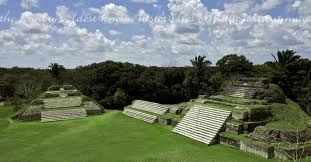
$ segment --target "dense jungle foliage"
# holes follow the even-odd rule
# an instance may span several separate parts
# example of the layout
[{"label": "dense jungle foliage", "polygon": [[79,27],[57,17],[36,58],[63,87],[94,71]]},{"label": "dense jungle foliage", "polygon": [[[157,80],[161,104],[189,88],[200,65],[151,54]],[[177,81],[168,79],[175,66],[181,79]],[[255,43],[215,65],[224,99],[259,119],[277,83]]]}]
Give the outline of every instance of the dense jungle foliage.
[{"label": "dense jungle foliage", "polygon": [[6,68],[0,68],[0,100],[6,100],[17,104],[28,100],[45,90],[50,86],[56,84],[71,84],[75,86],[86,95],[91,97],[107,108],[121,109],[135,99],[139,99],[169,104],[183,102],[196,97],[201,94],[211,95],[219,92],[222,84],[228,79],[236,79],[240,77],[264,77],[269,78],[271,82],[280,86],[288,97],[297,102],[305,109],[305,111],[310,113],[311,89],[311,61],[307,59],[303,59],[292,50],[285,50],[283,51],[278,51],[276,55],[271,56],[271,61],[265,63],[261,65],[254,65],[245,56],[241,55],[232,54],[225,56],[216,63],[216,66],[211,66],[211,62],[206,57],[202,56],[196,57],[190,61],[193,66],[185,67],[150,67],[128,63],[124,63],[109,61],[83,66],[76,67],[75,69],[65,69],[65,67],[56,63],[52,63],[47,69],[19,68],[20,67]]}]

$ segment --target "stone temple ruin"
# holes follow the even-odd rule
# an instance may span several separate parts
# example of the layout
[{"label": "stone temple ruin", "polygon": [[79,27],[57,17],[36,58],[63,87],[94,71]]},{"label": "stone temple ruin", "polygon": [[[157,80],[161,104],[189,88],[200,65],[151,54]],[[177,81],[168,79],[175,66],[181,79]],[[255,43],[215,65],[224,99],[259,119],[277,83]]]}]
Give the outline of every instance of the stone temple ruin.
[{"label": "stone temple ruin", "polygon": [[215,139],[219,132],[223,127],[224,124],[231,114],[231,112],[229,111],[217,109],[218,108],[207,107],[195,105],[190,110],[184,117],[179,124],[175,127],[173,131],[177,133],[188,137],[206,144],[211,144],[216,142]]},{"label": "stone temple ruin", "polygon": [[162,115],[169,111],[169,107],[167,106],[151,102],[139,100],[135,100],[130,107],[125,108],[125,109],[123,112],[123,114],[138,119],[151,123],[153,123],[157,122],[159,114],[160,115]]},{"label": "stone temple ruin", "polygon": [[41,120],[41,122],[47,122],[63,120],[78,119],[84,118],[90,115],[97,115],[103,113],[104,109],[89,98],[81,94],[76,88],[71,85],[67,85],[61,86],[56,85],[49,88],[49,89],[32,102],[30,107],[28,108],[22,113],[18,117],[19,120],[28,121]]},{"label": "stone temple ruin", "polygon": [[229,82],[224,89],[224,95],[227,96],[244,98],[248,98],[252,99],[254,98],[266,88],[267,88],[268,84],[268,82],[266,79],[262,78],[263,79],[249,78],[242,78],[238,81],[229,81]]},{"label": "stone temple ruin", "polygon": [[[165,125],[171,125],[175,133],[188,137],[192,139],[209,145],[218,143],[232,147],[264,157],[268,159],[275,157],[287,160],[291,159],[295,152],[292,148],[285,148],[275,144],[274,141],[267,140],[264,142],[257,140],[266,134],[271,135],[271,132],[278,132],[277,138],[280,141],[290,142],[286,136],[293,136],[292,132],[272,131],[263,131],[266,124],[270,122],[272,115],[270,104],[272,104],[270,98],[264,95],[269,87],[269,82],[265,79],[247,78],[243,78],[237,81],[228,81],[220,94],[213,96],[200,96],[196,99],[193,99],[189,102],[176,105],[163,105],[151,102],[139,100],[134,101],[132,105],[125,107],[123,114],[150,123],[157,123]],[[311,155],[311,145],[306,147],[307,151],[302,154],[300,158],[306,157]]]}]

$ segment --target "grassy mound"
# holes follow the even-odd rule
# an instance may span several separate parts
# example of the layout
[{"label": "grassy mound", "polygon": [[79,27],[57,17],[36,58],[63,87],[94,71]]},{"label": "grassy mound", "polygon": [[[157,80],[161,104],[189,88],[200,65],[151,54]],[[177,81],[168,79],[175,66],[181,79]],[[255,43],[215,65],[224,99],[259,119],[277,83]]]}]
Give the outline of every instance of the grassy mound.
[{"label": "grassy mound", "polygon": [[[111,162],[116,161],[185,161],[213,161],[217,162],[230,161],[248,162],[249,161],[259,162],[270,161],[259,157],[254,158],[254,156],[222,145],[209,146],[191,140],[173,133],[170,127],[166,127],[159,125],[152,125],[127,117],[116,111],[111,111],[104,115],[78,120],[50,123],[28,122],[30,123],[13,122],[5,129],[0,129],[0,150],[11,150],[0,152],[0,161],[62,161],[71,162],[86,161],[107,161]],[[12,113],[8,110],[7,114]]]},{"label": "grassy mound", "polygon": [[268,89],[265,90],[263,95],[264,99],[268,101],[270,103],[285,103],[286,99],[286,97],[283,91],[278,85],[274,84],[270,84]]},{"label": "grassy mound", "polygon": [[307,128],[310,127],[311,121],[310,117],[304,112],[298,104],[288,99],[286,100],[287,104],[274,104],[270,105],[273,116],[274,116],[272,122],[268,123],[266,127],[275,129],[286,130],[302,130]]}]

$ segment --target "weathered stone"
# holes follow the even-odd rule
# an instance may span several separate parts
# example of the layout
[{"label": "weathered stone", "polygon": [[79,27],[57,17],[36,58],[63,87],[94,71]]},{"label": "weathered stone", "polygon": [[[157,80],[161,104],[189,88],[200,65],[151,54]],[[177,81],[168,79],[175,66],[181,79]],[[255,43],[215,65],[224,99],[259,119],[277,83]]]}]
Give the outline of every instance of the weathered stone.
[{"label": "weathered stone", "polygon": [[270,142],[282,142],[297,143],[297,140],[299,143],[304,142],[311,140],[311,134],[310,130],[294,131],[283,131],[274,129],[270,129],[263,126],[259,126],[255,128],[255,130],[250,134],[250,138],[251,137],[258,140]]},{"label": "weathered stone", "polygon": [[85,102],[83,103],[86,111],[87,115],[100,115],[103,111],[103,109],[99,107],[99,106],[92,102]]},{"label": "weathered stone", "polygon": [[228,122],[230,123],[226,123],[226,132],[228,132],[236,134],[242,134],[244,132],[243,123],[232,123]]},{"label": "weathered stone", "polygon": [[64,85],[63,88],[65,90],[77,90],[77,88],[72,85]]},{"label": "weathered stone", "polygon": [[80,97],[71,97],[69,98],[56,98],[44,99],[44,108],[48,108],[47,109],[51,108],[68,107],[72,107],[81,106],[82,102],[82,98]]},{"label": "weathered stone", "polygon": [[250,134],[250,137],[255,139],[257,140],[269,142],[275,142],[280,141],[280,131],[266,128],[267,127],[261,126],[257,126],[259,127],[256,127],[254,131]]},{"label": "weathered stone", "polygon": [[59,91],[61,87],[62,86],[56,85],[54,85],[50,87],[49,86],[48,91]]},{"label": "weathered stone", "polygon": [[287,149],[279,147],[275,147],[274,152],[275,157],[276,157],[283,160],[296,160],[304,158],[311,155],[311,146],[309,145],[310,146],[305,146],[295,147],[291,149],[287,148]]},{"label": "weathered stone", "polygon": [[183,108],[181,114],[182,115],[186,115],[186,114],[191,108],[191,106],[187,106]]},{"label": "weathered stone", "polygon": [[253,132],[256,127],[264,125],[268,122],[265,121],[261,121],[257,122],[244,122],[243,124],[244,132],[248,133]]},{"label": "weathered stone", "polygon": [[235,139],[222,136],[221,134],[220,137],[220,144],[221,144],[235,148],[240,149],[240,140]]},{"label": "weathered stone", "polygon": [[42,106],[31,106],[25,110],[22,114],[18,115],[17,119],[19,120],[26,121],[33,121],[40,120],[41,118],[41,114]]},{"label": "weathered stone", "polygon": [[232,113],[232,117],[236,120],[244,121],[248,119],[248,112],[244,111],[233,111]]},{"label": "weathered stone", "polygon": [[169,113],[177,115],[180,115],[182,112],[182,107],[177,107],[179,106],[175,107],[171,107],[169,110]]},{"label": "weathered stone", "polygon": [[159,117],[158,119],[158,123],[162,125],[171,125],[171,119],[163,118],[164,117]]},{"label": "weathered stone", "polygon": [[271,117],[272,117],[272,115],[270,107],[266,106],[268,107],[249,108],[248,109],[248,117],[249,121],[262,121],[267,119]]},{"label": "weathered stone", "polygon": [[293,143],[297,143],[298,140],[299,143],[304,142],[311,140],[311,131],[308,129],[304,130],[298,131],[280,131],[280,137],[282,141]]},{"label": "weathered stone", "polygon": [[208,95],[200,95],[199,94],[198,99],[208,99]]},{"label": "weathered stone", "polygon": [[262,145],[249,142],[244,141],[240,141],[240,150],[255,154],[259,156],[263,157],[267,159],[273,158],[274,156],[274,147],[265,145],[264,144]]},{"label": "weathered stone", "polygon": [[176,126],[179,122],[180,121],[172,120],[171,121],[171,127],[174,127],[172,128],[176,127]]}]

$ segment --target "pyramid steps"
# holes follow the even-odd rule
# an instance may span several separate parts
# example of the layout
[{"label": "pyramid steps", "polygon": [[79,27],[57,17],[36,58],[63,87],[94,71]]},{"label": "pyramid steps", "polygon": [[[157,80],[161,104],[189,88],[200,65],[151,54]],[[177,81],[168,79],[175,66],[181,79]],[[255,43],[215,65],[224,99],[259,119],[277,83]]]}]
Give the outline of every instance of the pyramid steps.
[{"label": "pyramid steps", "polygon": [[80,97],[67,97],[65,98],[48,98],[43,100],[44,104],[44,107],[47,109],[53,109],[61,107],[74,107],[81,106],[82,102],[82,98]]},{"label": "pyramid steps", "polygon": [[247,87],[233,86],[228,86],[225,91],[225,95],[234,97],[249,98],[253,98],[257,91],[258,91],[262,88]]},{"label": "pyramid steps", "polygon": [[79,119],[84,118],[88,115],[86,115],[86,111],[83,109],[78,109],[56,110],[57,109],[50,111],[42,111],[41,114],[41,122],[45,122],[58,121],[64,120]]},{"label": "pyramid steps", "polygon": [[123,113],[123,114],[136,119],[142,120],[149,123],[155,123],[158,117],[154,115],[152,115],[138,111],[137,110],[129,109],[128,108],[124,110]]},{"label": "pyramid steps", "polygon": [[215,137],[216,137],[226,121],[231,114],[231,112],[229,111],[218,109],[216,108],[194,105],[181,121],[174,129],[173,132],[180,134],[198,141],[202,142],[206,144],[211,144],[215,141]]},{"label": "pyramid steps", "polygon": [[149,112],[161,115],[165,114],[169,110],[169,106],[164,105],[160,104],[147,101],[138,100],[134,100],[136,101],[133,101],[133,103],[131,107],[133,107],[133,108]]}]

